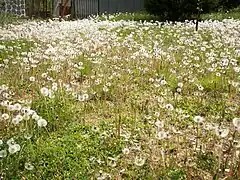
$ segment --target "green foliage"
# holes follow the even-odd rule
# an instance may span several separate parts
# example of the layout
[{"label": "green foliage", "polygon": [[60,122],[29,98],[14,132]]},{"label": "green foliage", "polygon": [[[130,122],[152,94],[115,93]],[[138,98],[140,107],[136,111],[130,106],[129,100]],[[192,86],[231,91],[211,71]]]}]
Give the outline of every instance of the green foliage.
[{"label": "green foliage", "polygon": [[25,20],[22,18],[20,18],[12,14],[6,13],[1,13],[0,11],[0,27],[7,26],[5,25],[11,24],[15,24],[20,23],[18,22]]},{"label": "green foliage", "polygon": [[[41,137],[34,141],[30,140],[24,146],[20,156],[18,157],[9,157],[8,162],[15,161],[15,167],[5,161],[5,165],[9,168],[16,167],[10,171],[2,172],[3,176],[19,179],[23,178],[30,179],[56,179],[60,178],[69,179],[87,179],[90,177],[94,177],[101,168],[107,168],[108,157],[114,158],[116,156],[121,153],[122,145],[121,141],[116,138],[109,138],[107,134],[103,131],[109,131],[109,129],[104,129],[88,125],[83,125],[74,123],[66,129],[58,132],[51,133],[50,136]],[[33,171],[29,170],[24,167],[26,162],[31,163],[34,167]],[[98,160],[102,160],[103,164],[97,162]]]},{"label": "green foliage", "polygon": [[199,153],[197,156],[197,167],[203,170],[206,170],[212,173],[214,172],[216,165],[216,158],[213,153],[209,152],[205,152],[207,153]]},{"label": "green foliage", "polygon": [[168,173],[168,179],[175,180],[181,180],[186,179],[185,174],[182,170],[176,169],[172,169],[174,170],[169,170]]},{"label": "green foliage", "polygon": [[239,2],[235,0],[227,1],[229,0],[176,0],[146,0],[145,3],[145,7],[147,11],[151,14],[159,16],[162,20],[181,21],[194,18],[199,12],[202,13],[208,13],[212,12],[217,11],[220,9],[230,9],[239,5]]}]

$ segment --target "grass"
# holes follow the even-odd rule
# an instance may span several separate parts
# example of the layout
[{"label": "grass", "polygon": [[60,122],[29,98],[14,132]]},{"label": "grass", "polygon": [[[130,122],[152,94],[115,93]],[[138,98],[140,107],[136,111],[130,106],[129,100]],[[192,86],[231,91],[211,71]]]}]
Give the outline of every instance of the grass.
[{"label": "grass", "polygon": [[201,16],[202,20],[217,20],[222,21],[224,19],[230,19],[228,18],[236,19],[240,19],[240,7],[233,9],[226,12],[218,12],[214,13],[204,14]]},{"label": "grass", "polygon": [[197,33],[192,23],[179,23],[173,24],[165,23],[128,21],[145,18],[145,15],[135,15],[129,19],[129,15],[119,14],[107,17],[112,21],[101,21],[100,17],[78,21],[49,22],[37,21],[2,27],[3,36],[0,43],[0,174],[3,179],[148,179],[235,179],[239,178],[240,109],[239,48],[239,21],[228,20],[222,22],[216,21],[213,27],[210,21],[202,22]]}]

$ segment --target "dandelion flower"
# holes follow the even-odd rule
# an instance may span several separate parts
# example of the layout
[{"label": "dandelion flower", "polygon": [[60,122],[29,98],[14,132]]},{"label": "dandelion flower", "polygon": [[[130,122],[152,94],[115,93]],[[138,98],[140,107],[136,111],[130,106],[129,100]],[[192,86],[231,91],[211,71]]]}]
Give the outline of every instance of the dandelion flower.
[{"label": "dandelion flower", "polygon": [[9,119],[9,115],[5,113],[3,115],[2,113],[2,118],[5,120]]},{"label": "dandelion flower", "polygon": [[146,159],[140,156],[136,156],[135,159],[134,164],[138,166],[143,166],[145,163]]},{"label": "dandelion flower", "polygon": [[200,116],[196,116],[193,118],[194,122],[198,123],[202,123],[204,120],[204,118]]},{"label": "dandelion flower", "polygon": [[160,83],[162,85],[166,85],[168,83],[164,80],[161,80]]},{"label": "dandelion flower", "polygon": [[88,100],[89,96],[88,94],[84,94],[81,96],[85,99],[83,100]]},{"label": "dandelion flower", "polygon": [[38,127],[46,127],[47,125],[47,121],[44,119],[42,118],[37,121]]},{"label": "dandelion flower", "polygon": [[26,164],[25,162],[25,166],[24,164],[25,169],[29,170],[33,170],[34,168],[34,167],[31,163],[27,162]]},{"label": "dandelion flower", "polygon": [[28,79],[32,82],[35,82],[35,77],[32,76]]},{"label": "dandelion flower", "polygon": [[10,145],[8,149],[9,153],[12,154],[16,153],[16,152],[20,151],[20,145],[18,144],[12,144],[14,145]]},{"label": "dandelion flower", "polygon": [[15,107],[13,107],[15,111],[20,111],[22,107],[19,103],[17,103],[13,105]]},{"label": "dandelion flower", "polygon": [[167,133],[164,131],[159,131],[157,134],[157,139],[161,140],[167,138]]},{"label": "dandelion flower", "polygon": [[49,95],[49,91],[48,88],[44,87],[40,89],[41,94],[44,96],[48,96]]},{"label": "dandelion flower", "polygon": [[181,82],[179,82],[178,85],[179,88],[182,88],[183,87],[183,83]]},{"label": "dandelion flower", "polygon": [[155,122],[155,125],[159,128],[163,128],[164,125],[162,121],[158,120]]},{"label": "dandelion flower", "polygon": [[20,120],[19,119],[15,117],[15,118],[12,119],[12,122],[15,126],[16,125],[20,123]]},{"label": "dandelion flower", "polygon": [[0,150],[0,158],[3,158],[7,156],[7,151],[5,150]]},{"label": "dandelion flower", "polygon": [[107,86],[104,86],[103,89],[104,92],[108,92],[109,90]]},{"label": "dandelion flower", "polygon": [[166,108],[171,111],[175,109],[174,108],[173,105],[169,104],[168,105],[167,103]]},{"label": "dandelion flower", "polygon": [[222,129],[216,128],[216,134],[217,136],[221,136],[223,138],[227,137],[229,133],[229,129],[228,128],[224,129]]},{"label": "dandelion flower", "polygon": [[127,154],[126,155],[130,153],[130,152],[129,148],[125,148],[122,150],[123,154]]},{"label": "dandelion flower", "polygon": [[239,129],[240,127],[240,118],[234,118],[233,121],[232,121],[234,126]]}]

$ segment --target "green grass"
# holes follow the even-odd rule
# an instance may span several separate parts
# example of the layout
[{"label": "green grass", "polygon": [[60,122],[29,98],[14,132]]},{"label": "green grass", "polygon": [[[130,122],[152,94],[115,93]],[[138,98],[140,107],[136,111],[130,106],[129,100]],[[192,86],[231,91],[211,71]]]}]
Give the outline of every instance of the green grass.
[{"label": "green grass", "polygon": [[233,9],[226,12],[227,11],[222,12],[218,12],[206,14],[201,15],[201,19],[204,20],[217,20],[222,21],[224,19],[240,19],[240,7]]},{"label": "green grass", "polygon": [[15,16],[15,15],[7,13],[0,13],[0,27],[3,27],[10,24],[18,24],[27,19],[24,18]]}]

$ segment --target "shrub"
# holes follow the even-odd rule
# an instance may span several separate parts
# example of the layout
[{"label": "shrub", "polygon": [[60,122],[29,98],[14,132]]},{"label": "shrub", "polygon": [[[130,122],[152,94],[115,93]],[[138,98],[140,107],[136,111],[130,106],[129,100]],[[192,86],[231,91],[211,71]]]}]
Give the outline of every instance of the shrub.
[{"label": "shrub", "polygon": [[160,19],[163,20],[177,21],[181,21],[194,18],[200,9],[202,13],[207,13],[219,10],[220,9],[229,9],[239,4],[239,0],[145,0],[145,9],[151,14],[159,16]]}]

